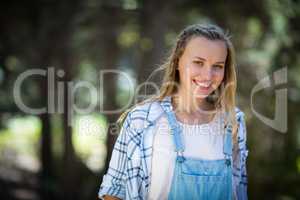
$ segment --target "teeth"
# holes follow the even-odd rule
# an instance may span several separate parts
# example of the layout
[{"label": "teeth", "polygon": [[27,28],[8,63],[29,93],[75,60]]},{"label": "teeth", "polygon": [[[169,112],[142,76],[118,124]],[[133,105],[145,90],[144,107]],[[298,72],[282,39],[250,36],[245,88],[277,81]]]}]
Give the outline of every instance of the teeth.
[{"label": "teeth", "polygon": [[203,87],[209,87],[209,85],[201,84],[197,84]]},{"label": "teeth", "polygon": [[202,87],[209,87],[211,84],[212,83],[206,84],[195,81],[197,85],[201,86]]}]

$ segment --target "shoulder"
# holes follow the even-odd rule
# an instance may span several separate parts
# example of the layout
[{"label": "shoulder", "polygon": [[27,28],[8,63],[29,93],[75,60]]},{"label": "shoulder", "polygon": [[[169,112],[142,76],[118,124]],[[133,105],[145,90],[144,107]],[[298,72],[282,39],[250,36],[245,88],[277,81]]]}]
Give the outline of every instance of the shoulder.
[{"label": "shoulder", "polygon": [[235,111],[237,120],[241,118],[244,118],[244,113],[240,108],[236,107],[235,106]]},{"label": "shoulder", "polygon": [[241,148],[245,148],[246,146],[247,135],[245,119],[245,115],[243,111],[241,111],[237,106],[235,109],[236,113],[236,117],[238,129],[238,139],[239,147]]},{"label": "shoulder", "polygon": [[150,109],[153,103],[154,102],[147,101],[142,103],[137,103],[131,110],[128,114],[130,118],[131,119],[133,120],[139,118],[146,118],[148,116],[149,112]]},{"label": "shoulder", "polygon": [[162,113],[163,112],[160,106],[160,101],[158,100],[149,100],[142,103],[136,104],[133,109],[129,111],[127,118],[128,124],[129,122],[130,127],[139,132],[148,127],[148,126],[153,124],[156,120]]},{"label": "shoulder", "polygon": [[238,126],[245,126],[245,116],[244,112],[237,107],[235,107],[235,110],[236,118]]}]

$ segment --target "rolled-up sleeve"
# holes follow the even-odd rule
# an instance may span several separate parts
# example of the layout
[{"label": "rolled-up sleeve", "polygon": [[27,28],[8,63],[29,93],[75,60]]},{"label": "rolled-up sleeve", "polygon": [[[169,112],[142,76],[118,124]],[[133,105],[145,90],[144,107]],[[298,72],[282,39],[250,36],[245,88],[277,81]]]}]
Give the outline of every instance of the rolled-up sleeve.
[{"label": "rolled-up sleeve", "polygon": [[98,197],[102,200],[104,195],[108,195],[120,198],[121,199],[125,199],[125,182],[126,178],[127,154],[127,132],[126,134],[128,127],[128,117],[123,124],[119,135],[114,146],[111,159],[109,165],[109,167],[107,173],[103,176],[103,180],[99,190]]}]

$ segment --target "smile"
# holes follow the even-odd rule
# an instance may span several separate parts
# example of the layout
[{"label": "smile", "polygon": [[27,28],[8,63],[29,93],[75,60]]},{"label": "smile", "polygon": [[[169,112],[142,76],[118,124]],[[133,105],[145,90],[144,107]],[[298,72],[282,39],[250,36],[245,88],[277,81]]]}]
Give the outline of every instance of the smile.
[{"label": "smile", "polygon": [[209,89],[211,87],[212,83],[210,82],[211,83],[206,83],[200,82],[196,80],[193,80],[193,84],[194,83],[200,87],[202,89]]}]

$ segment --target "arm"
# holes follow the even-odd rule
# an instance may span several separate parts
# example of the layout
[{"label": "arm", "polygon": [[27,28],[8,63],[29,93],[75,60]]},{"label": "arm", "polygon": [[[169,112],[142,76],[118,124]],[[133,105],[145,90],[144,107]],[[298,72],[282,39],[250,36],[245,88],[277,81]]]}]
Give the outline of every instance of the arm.
[{"label": "arm", "polygon": [[246,142],[247,140],[247,136],[246,125],[244,117],[244,113],[241,114],[239,121],[239,137],[240,135],[239,142],[240,157],[241,169],[241,177],[239,185],[238,198],[240,200],[246,200],[248,199],[247,194],[247,189],[248,181],[246,165],[246,160],[248,156],[248,150]]},{"label": "arm", "polygon": [[118,137],[113,150],[112,155],[107,173],[104,175],[102,185],[101,183],[100,189],[98,194],[99,198],[103,198],[106,200],[121,199],[125,199],[125,186],[127,159],[127,135],[128,119],[126,119],[122,126],[120,134]]}]

